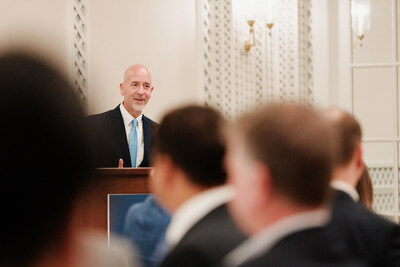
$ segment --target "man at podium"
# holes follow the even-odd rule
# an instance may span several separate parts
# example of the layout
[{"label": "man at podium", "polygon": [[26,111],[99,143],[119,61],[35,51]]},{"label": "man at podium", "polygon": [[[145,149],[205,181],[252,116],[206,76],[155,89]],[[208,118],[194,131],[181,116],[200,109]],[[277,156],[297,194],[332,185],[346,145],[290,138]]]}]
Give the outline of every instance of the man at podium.
[{"label": "man at podium", "polygon": [[128,67],[124,74],[124,80],[120,85],[120,93],[124,97],[123,102],[114,109],[100,114],[93,115],[88,117],[88,122],[95,134],[93,137],[97,144],[97,150],[95,162],[96,167],[150,167],[149,156],[153,141],[154,135],[158,128],[158,124],[147,117],[142,113],[144,108],[150,99],[153,89],[151,78],[151,74],[147,67],[138,64]]}]

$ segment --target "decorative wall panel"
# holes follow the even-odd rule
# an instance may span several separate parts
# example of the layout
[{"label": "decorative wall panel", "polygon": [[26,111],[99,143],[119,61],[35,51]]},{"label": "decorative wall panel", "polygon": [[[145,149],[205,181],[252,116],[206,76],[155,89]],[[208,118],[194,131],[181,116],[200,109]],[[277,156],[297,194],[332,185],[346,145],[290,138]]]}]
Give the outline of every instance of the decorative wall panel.
[{"label": "decorative wall panel", "polygon": [[394,195],[393,181],[394,171],[392,163],[367,163],[370,174],[372,180],[374,191],[373,209],[377,212],[386,216],[393,215],[395,210]]},{"label": "decorative wall panel", "polygon": [[74,83],[75,87],[79,94],[83,102],[87,102],[87,62],[87,43],[86,38],[87,24],[86,20],[87,12],[87,0],[73,0],[73,40],[74,52],[73,57],[74,67],[73,65]]},{"label": "decorative wall panel", "polygon": [[203,87],[205,99],[205,103],[215,107],[222,111],[225,116],[230,117],[232,113],[231,111],[232,101],[232,92],[231,63],[232,59],[231,46],[232,40],[231,27],[231,1],[207,1],[201,0],[201,23],[202,28],[201,32],[203,36],[201,38],[203,43],[201,47],[202,51],[202,59],[204,87]]},{"label": "decorative wall panel", "polygon": [[311,104],[314,103],[314,97],[313,93],[314,91],[313,74],[314,70],[313,65],[313,42],[312,44],[313,36],[313,27],[314,23],[312,20],[312,12],[313,8],[312,4],[312,0],[304,0],[298,2],[298,39],[299,67],[298,71],[299,71],[298,77],[299,77],[298,83],[299,87],[299,100],[302,102]]},{"label": "decorative wall panel", "polygon": [[295,102],[301,102],[312,105],[314,100],[313,93],[313,55],[312,32],[312,0],[281,0],[281,10],[270,36],[264,22],[260,19],[256,19],[254,26],[256,38],[256,45],[248,52],[244,52],[244,42],[249,36],[249,28],[244,18],[240,16],[235,8],[235,3],[229,0],[201,0],[200,32],[202,33],[202,46],[203,87],[206,104],[214,106],[229,118],[234,118],[243,113],[261,105],[272,101]]}]

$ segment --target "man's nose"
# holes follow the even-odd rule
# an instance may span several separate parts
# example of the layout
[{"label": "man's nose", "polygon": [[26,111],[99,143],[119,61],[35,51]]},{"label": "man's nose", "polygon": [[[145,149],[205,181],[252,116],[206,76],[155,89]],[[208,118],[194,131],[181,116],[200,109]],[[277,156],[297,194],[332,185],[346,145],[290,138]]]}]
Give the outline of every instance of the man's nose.
[{"label": "man's nose", "polygon": [[138,89],[138,93],[143,94],[144,92],[144,87],[141,83]]}]

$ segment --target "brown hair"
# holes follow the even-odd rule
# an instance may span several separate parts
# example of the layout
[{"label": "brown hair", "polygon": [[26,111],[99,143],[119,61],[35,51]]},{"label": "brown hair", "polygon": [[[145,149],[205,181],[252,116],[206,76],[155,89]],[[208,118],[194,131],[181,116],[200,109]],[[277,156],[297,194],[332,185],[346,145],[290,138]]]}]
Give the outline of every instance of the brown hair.
[{"label": "brown hair", "polygon": [[237,127],[243,136],[250,154],[257,160],[265,164],[271,174],[274,189],[298,203],[309,205],[318,205],[324,202],[328,195],[330,175],[332,170],[333,148],[334,148],[331,127],[316,112],[311,109],[297,105],[281,104],[273,104],[240,119],[237,123]]},{"label": "brown hair", "polygon": [[322,113],[333,125],[335,129],[338,139],[338,144],[336,162],[336,166],[343,166],[347,165],[350,161],[357,147],[361,143],[362,131],[360,125],[356,119],[350,114],[342,110],[335,108],[331,108]]},{"label": "brown hair", "polygon": [[356,189],[358,193],[360,198],[359,201],[369,208],[372,208],[373,200],[373,187],[372,182],[367,166],[365,166],[365,168],[356,186]]},{"label": "brown hair", "polygon": [[166,154],[171,157],[172,161],[181,168],[194,183],[203,186],[211,186],[224,184],[226,180],[226,174],[223,165],[223,159],[225,152],[225,143],[221,136],[220,129],[223,118],[218,112],[211,108],[194,105],[190,105],[176,109],[168,113],[162,120],[156,138],[154,152],[159,153]]}]

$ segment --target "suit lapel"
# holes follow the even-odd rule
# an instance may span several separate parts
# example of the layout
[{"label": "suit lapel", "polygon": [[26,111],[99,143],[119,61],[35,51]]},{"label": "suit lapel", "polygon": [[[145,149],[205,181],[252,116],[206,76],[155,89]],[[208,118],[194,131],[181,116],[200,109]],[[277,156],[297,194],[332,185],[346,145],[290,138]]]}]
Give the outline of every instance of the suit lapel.
[{"label": "suit lapel", "polygon": [[124,157],[124,167],[131,167],[131,162],[128,143],[127,141],[125,128],[119,105],[114,109],[113,114],[113,123],[117,138],[121,148],[123,157]]},{"label": "suit lapel", "polygon": [[143,130],[144,148],[144,155],[143,160],[139,167],[142,166],[148,166],[148,160],[149,156],[148,154],[150,150],[151,131],[150,126],[150,121],[147,117],[143,115],[142,117],[143,125]]}]

